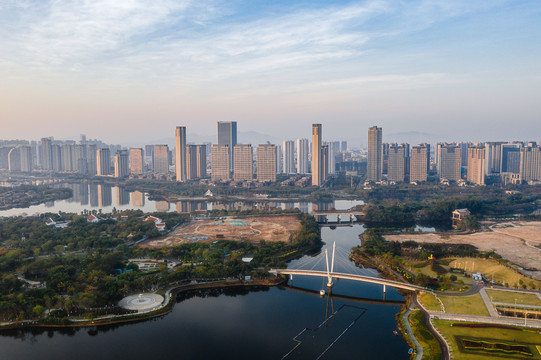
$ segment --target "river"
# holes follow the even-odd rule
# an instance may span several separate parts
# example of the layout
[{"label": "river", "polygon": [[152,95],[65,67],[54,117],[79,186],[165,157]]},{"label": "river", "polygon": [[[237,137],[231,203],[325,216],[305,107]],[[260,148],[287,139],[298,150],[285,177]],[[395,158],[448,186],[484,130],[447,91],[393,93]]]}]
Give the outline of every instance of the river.
[{"label": "river", "polygon": [[[332,296],[319,297],[318,291],[324,286],[322,278],[295,277],[292,286],[249,289],[213,290],[180,294],[172,312],[152,320],[116,326],[59,330],[13,330],[0,332],[0,359],[32,360],[37,358],[56,360],[74,357],[79,360],[132,359],[324,359],[348,358],[375,359],[408,359],[408,346],[402,338],[392,334],[396,328],[395,315],[401,308],[396,302],[404,299],[393,289],[387,288],[386,300],[391,302],[356,301]],[[376,275],[375,270],[354,268],[347,258],[350,248],[359,244],[358,235],[365,230],[361,224],[352,227],[322,228],[322,237],[331,254],[332,243],[336,241],[336,271],[361,272],[368,275]],[[382,300],[382,286],[340,279],[333,287],[333,294]],[[309,266],[323,271],[325,262],[319,257],[306,256],[290,263],[289,267]],[[315,291],[310,293],[296,289],[297,287]],[[335,314],[328,319],[325,327],[326,313],[331,314]]]}]

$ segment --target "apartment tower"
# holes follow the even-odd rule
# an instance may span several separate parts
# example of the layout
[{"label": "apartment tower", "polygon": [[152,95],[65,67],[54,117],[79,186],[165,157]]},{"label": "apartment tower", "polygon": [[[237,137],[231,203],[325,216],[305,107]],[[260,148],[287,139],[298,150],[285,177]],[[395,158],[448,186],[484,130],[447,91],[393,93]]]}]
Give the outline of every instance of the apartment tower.
[{"label": "apartment tower", "polygon": [[410,182],[423,182],[427,181],[429,168],[430,168],[430,144],[425,143],[412,147],[411,151],[410,162]]},{"label": "apartment tower", "polygon": [[249,144],[238,144],[234,146],[234,162],[233,179],[236,181],[253,181],[253,147]]},{"label": "apartment tower", "polygon": [[485,185],[485,161],[486,151],[484,146],[469,146],[467,150],[467,181],[479,185]]},{"label": "apartment tower", "polygon": [[152,158],[153,170],[155,174],[169,174],[169,149],[167,145],[153,145],[153,154]]},{"label": "apartment tower", "polygon": [[218,121],[217,124],[217,143],[220,145],[225,145],[229,146],[230,159],[229,166],[231,170],[233,167],[234,154],[233,149],[237,142],[237,121]]},{"label": "apartment tower", "polygon": [[322,160],[321,156],[322,138],[322,124],[313,124],[312,127],[312,186],[321,186],[324,180],[322,175]]},{"label": "apartment tower", "polygon": [[382,135],[382,128],[378,128],[377,126],[369,127],[368,134],[368,148],[367,171],[367,180],[376,182],[382,180],[383,170],[383,158]]},{"label": "apartment tower", "polygon": [[187,177],[186,151],[186,127],[181,126],[176,127],[175,142],[175,163],[176,179],[178,182],[182,182],[186,181]]},{"label": "apartment tower", "polygon": [[309,153],[309,139],[297,139],[297,173],[301,174],[305,174],[309,173],[309,161],[308,157]]},{"label": "apartment tower", "polygon": [[276,168],[276,146],[273,144],[260,144],[257,149],[257,178],[258,182],[275,182],[277,173]]},{"label": "apartment tower", "polygon": [[137,175],[143,173],[144,155],[144,150],[141,148],[131,148],[130,151],[130,170],[131,174]]},{"label": "apartment tower", "polygon": [[229,145],[216,144],[212,145],[211,152],[211,178],[213,181],[222,180],[230,180],[230,160],[231,158]]}]

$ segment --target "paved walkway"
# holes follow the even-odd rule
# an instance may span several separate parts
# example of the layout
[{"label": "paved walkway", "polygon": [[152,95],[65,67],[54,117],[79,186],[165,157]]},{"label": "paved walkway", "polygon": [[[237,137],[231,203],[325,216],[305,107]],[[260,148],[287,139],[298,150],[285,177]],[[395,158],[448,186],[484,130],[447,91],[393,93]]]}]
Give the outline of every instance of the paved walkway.
[{"label": "paved walkway", "polygon": [[541,306],[535,305],[528,305],[511,303],[507,303],[493,302],[494,305],[517,308],[541,310]]},{"label": "paved walkway", "polygon": [[486,294],[486,289],[483,287],[479,292],[491,317],[494,318],[498,318],[498,314],[491,301],[487,293]]},{"label": "paved walkway", "polygon": [[525,326],[535,328],[541,328],[541,320],[527,319],[526,322],[523,318],[505,317],[506,318],[500,317],[496,318],[484,316],[450,314],[439,312],[435,312],[431,311],[429,314],[431,318],[435,318],[445,320],[457,321],[486,323],[497,324],[509,325],[514,326]]},{"label": "paved walkway", "polygon": [[423,356],[423,350],[421,346],[413,334],[409,321],[409,317],[411,313],[411,309],[408,309],[405,313],[403,317],[403,321],[405,325],[407,333],[410,338],[414,343],[416,348],[416,360],[421,360]]}]

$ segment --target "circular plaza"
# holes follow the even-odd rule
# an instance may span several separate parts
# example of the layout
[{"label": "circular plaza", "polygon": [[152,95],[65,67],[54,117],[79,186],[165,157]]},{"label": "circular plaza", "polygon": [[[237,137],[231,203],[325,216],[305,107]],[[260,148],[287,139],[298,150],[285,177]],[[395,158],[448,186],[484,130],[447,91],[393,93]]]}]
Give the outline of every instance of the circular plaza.
[{"label": "circular plaza", "polygon": [[140,294],[128,296],[119,301],[118,305],[125,309],[132,310],[136,310],[139,312],[143,312],[153,310],[161,306],[164,300],[164,297],[158,294],[150,293],[142,293]]}]

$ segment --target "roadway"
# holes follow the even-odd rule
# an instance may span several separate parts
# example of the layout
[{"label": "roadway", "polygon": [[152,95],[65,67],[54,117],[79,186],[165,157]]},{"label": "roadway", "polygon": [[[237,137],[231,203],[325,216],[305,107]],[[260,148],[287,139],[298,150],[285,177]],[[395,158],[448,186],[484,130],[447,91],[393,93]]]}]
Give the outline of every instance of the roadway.
[{"label": "roadway", "polygon": [[419,290],[419,291],[432,292],[426,288],[406,283],[386,279],[370,277],[369,276],[332,272],[328,273],[324,271],[308,270],[282,269],[272,269],[268,272],[278,276],[279,274],[294,276],[292,275],[303,276],[315,276],[328,278],[328,277],[340,279],[345,279],[370,283],[373,283],[412,291]]}]

